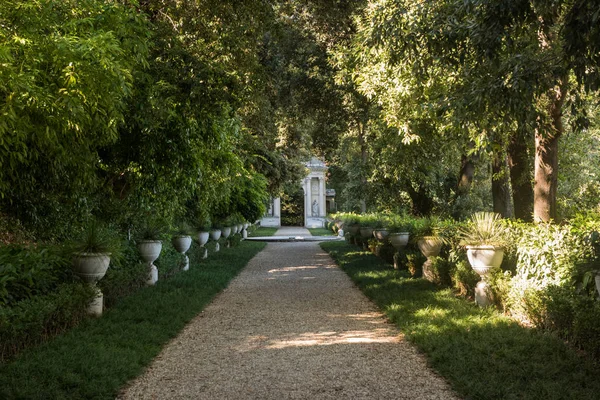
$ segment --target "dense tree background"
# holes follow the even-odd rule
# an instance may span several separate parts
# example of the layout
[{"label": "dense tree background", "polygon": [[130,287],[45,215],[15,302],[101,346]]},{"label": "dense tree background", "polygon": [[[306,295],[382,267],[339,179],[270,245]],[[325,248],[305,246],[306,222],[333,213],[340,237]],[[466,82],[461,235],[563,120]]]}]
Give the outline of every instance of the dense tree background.
[{"label": "dense tree background", "polygon": [[598,108],[600,49],[599,4],[585,1],[457,1],[375,0],[365,1],[191,1],[6,0],[0,6],[0,205],[5,232],[21,229],[33,240],[64,240],[94,217],[124,229],[133,229],[151,216],[173,222],[184,219],[200,224],[208,218],[216,221],[238,212],[252,221],[262,215],[268,194],[278,196],[305,174],[301,162],[314,153],[330,165],[329,186],[336,189],[340,209],[361,211],[390,210],[425,215],[433,213],[462,218],[474,211],[491,209],[526,220],[560,220],[585,210],[597,210],[600,190]]}]

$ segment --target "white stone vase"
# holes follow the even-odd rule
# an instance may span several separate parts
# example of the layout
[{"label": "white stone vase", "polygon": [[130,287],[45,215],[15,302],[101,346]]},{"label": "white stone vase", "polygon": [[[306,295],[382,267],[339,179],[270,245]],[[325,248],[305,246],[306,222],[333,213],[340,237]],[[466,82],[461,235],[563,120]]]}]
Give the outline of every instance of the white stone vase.
[{"label": "white stone vase", "polygon": [[172,243],[176,251],[184,255],[184,263],[182,268],[183,272],[189,270],[189,257],[185,254],[189,249],[191,245],[192,241],[191,236],[187,235],[172,236]]},{"label": "white stone vase", "polygon": [[230,244],[228,240],[227,240],[229,237],[230,235],[231,237],[232,229],[231,227],[224,227],[222,230],[222,236],[225,240],[226,238],[226,247],[230,247]]},{"label": "white stone vase", "polygon": [[389,232],[387,229],[381,228],[379,229],[375,229],[373,230],[373,234],[376,239],[380,241],[385,241],[388,236],[389,236]]},{"label": "white stone vase", "polygon": [[404,247],[408,244],[410,234],[407,232],[397,232],[395,233],[391,233],[388,235],[388,239],[392,245],[395,249],[399,250]]},{"label": "white stone vase", "polygon": [[486,277],[491,269],[500,267],[504,254],[503,248],[490,245],[467,245],[467,256],[470,264],[474,271],[481,276],[481,280],[477,285],[475,289],[475,299],[478,305],[482,307],[485,307],[493,304],[493,294],[489,286],[486,281]]},{"label": "white stone vase", "polygon": [[219,240],[222,235],[222,230],[220,229],[214,229],[210,231],[210,236],[212,240],[216,242],[215,245],[215,252],[219,252],[220,251],[220,247]]},{"label": "white stone vase", "polygon": [[422,238],[417,241],[418,246],[423,255],[428,259],[438,256],[441,250],[443,243],[438,237],[432,236],[427,236]]},{"label": "white stone vase", "polygon": [[367,239],[373,237],[373,228],[371,227],[360,227],[360,234],[362,238]]},{"label": "white stone vase", "polygon": [[162,249],[162,242],[159,240],[141,240],[137,245],[141,257],[148,265],[149,269],[149,273],[148,278],[146,282],[147,285],[154,285],[158,280],[158,269],[153,263],[159,256]]},{"label": "white stone vase", "polygon": [[96,293],[95,297],[88,305],[87,312],[91,315],[100,316],[103,311],[103,293],[96,287],[96,283],[103,278],[110,264],[110,253],[93,253],[79,252],[74,254],[72,261],[73,270],[75,274],[88,284],[92,286]]},{"label": "white stone vase", "polygon": [[198,234],[198,241],[201,248],[203,248],[203,253],[202,258],[205,259],[208,257],[208,252],[206,248],[204,247],[205,245],[208,241],[210,237],[210,232],[206,231],[200,231]]},{"label": "white stone vase", "polygon": [[226,239],[231,235],[232,229],[231,227],[224,227],[222,230],[222,236],[225,240]]},{"label": "white stone vase", "polygon": [[359,234],[360,230],[360,225],[356,224],[352,225],[347,226],[347,230],[350,234],[355,236]]}]

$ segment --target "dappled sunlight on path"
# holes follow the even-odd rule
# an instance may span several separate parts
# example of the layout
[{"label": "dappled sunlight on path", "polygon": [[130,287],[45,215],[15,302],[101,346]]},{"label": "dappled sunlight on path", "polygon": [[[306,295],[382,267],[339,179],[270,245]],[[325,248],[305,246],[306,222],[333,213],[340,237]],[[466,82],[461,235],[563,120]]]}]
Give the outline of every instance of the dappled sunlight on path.
[{"label": "dappled sunlight on path", "polygon": [[282,399],[456,399],[446,384],[428,368],[424,359],[362,294],[316,243],[284,243],[269,244],[226,289],[167,346],[144,375],[133,382],[121,398]]}]

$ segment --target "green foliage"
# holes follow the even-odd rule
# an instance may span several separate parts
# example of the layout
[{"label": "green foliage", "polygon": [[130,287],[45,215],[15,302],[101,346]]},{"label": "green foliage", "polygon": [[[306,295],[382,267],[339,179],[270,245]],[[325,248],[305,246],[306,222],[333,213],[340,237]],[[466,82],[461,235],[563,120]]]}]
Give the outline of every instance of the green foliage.
[{"label": "green foliage", "polygon": [[441,257],[432,257],[431,262],[429,266],[431,273],[432,271],[433,282],[439,285],[446,286],[451,286],[452,282],[451,271],[452,273],[453,266],[449,261]]},{"label": "green foliage", "polygon": [[388,229],[391,233],[395,233],[404,232],[412,233],[414,227],[414,223],[413,219],[405,215],[390,215],[385,224]]},{"label": "green foliage", "polygon": [[[266,244],[255,242],[245,242],[235,250],[224,249],[215,257],[204,260],[201,267],[193,264],[189,271],[178,274],[151,287],[144,288],[119,302],[101,318],[87,320],[79,326],[39,347],[23,353],[15,360],[0,366],[0,397],[5,399],[20,398],[36,399],[47,398],[115,398],[122,386],[141,372],[159,353],[161,348],[181,331],[188,322],[198,314]],[[86,304],[79,299],[77,304]]]},{"label": "green foliage", "polygon": [[[353,247],[341,242],[326,242],[321,244],[358,286],[387,316],[402,332],[408,340],[416,345],[427,357],[432,367],[445,378],[459,395],[468,398],[528,398],[535,399],[594,398],[600,387],[597,381],[598,366],[555,336],[540,334],[519,324],[491,309],[483,309],[457,296],[449,289],[441,290],[433,284],[422,279],[409,279],[403,271],[395,271],[371,254],[359,252]],[[597,339],[596,332],[590,336]]]},{"label": "green foliage", "polygon": [[119,233],[115,231],[102,226],[96,221],[91,221],[82,234],[79,240],[74,241],[71,247],[71,251],[75,252],[98,253],[109,253],[112,257],[117,258],[121,250],[121,239],[118,237]]},{"label": "green foliage", "polygon": [[453,286],[459,295],[470,298],[473,298],[476,284],[479,282],[480,278],[478,274],[472,269],[468,262],[463,260],[457,263],[453,269],[451,273],[452,274],[451,278]]},{"label": "green foliage", "polygon": [[191,236],[195,234],[196,232],[189,222],[185,221],[181,221],[177,222],[175,227],[172,231],[174,236]]},{"label": "green foliage", "polygon": [[49,337],[59,334],[78,324],[85,317],[87,305],[93,298],[95,294],[89,285],[78,283],[60,284],[52,292],[29,297],[14,303],[8,307],[0,306],[0,361],[6,361],[23,349],[35,346]]},{"label": "green foliage", "polygon": [[143,223],[136,235],[139,240],[162,240],[167,228],[164,221],[158,218],[147,217],[149,218]]},{"label": "green foliage", "polygon": [[304,226],[304,190],[298,185],[285,185],[283,194],[281,196],[281,222],[282,226]]},{"label": "green foliage", "polygon": [[28,247],[20,246],[2,246],[0,250],[0,306],[10,306],[16,303],[34,296],[49,294],[64,282],[71,282],[73,278],[71,268],[70,259],[64,257],[61,249],[51,246]]},{"label": "green foliage", "polygon": [[502,218],[499,214],[490,212],[480,212],[472,215],[467,223],[461,231],[461,245],[490,245],[500,247],[506,246],[507,242],[507,231],[502,222]]}]

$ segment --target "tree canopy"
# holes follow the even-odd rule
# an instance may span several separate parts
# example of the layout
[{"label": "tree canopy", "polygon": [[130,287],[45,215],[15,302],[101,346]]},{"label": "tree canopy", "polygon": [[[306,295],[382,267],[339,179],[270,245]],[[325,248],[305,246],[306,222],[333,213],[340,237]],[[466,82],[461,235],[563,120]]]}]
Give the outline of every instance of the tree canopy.
[{"label": "tree canopy", "polygon": [[330,165],[329,186],[338,189],[338,202],[343,209],[404,211],[419,214],[441,213],[461,218],[471,212],[492,207],[506,216],[547,221],[572,216],[579,208],[596,209],[600,182],[598,171],[598,104],[600,45],[599,4],[585,1],[417,1],[413,0],[299,1],[193,1],[7,0],[0,4],[0,198],[3,218],[20,222],[39,240],[63,239],[93,216],[128,230],[152,214],[170,221],[220,219],[237,212],[252,221],[262,216],[268,194],[277,195],[304,175],[303,161],[316,154]]}]

